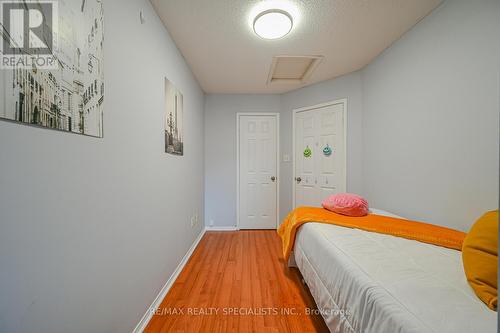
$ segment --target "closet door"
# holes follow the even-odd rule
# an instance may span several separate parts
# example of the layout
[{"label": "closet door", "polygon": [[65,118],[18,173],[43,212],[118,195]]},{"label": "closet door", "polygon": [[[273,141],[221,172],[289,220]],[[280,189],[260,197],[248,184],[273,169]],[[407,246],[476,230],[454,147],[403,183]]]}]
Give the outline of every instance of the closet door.
[{"label": "closet door", "polygon": [[239,134],[239,166],[239,208],[239,229],[275,229],[277,225],[277,151],[278,147],[277,120],[277,115],[269,115],[261,116],[240,114],[238,130]]},{"label": "closet door", "polygon": [[341,102],[295,113],[295,177],[294,181],[295,201],[295,206],[320,206],[323,199],[330,195],[346,191],[345,186],[346,179],[345,168],[345,159],[344,114],[345,102]]}]

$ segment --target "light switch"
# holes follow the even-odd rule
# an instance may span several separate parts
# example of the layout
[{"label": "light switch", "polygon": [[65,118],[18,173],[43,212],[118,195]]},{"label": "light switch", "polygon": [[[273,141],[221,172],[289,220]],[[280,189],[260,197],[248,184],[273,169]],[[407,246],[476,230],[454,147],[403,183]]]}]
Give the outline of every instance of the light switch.
[{"label": "light switch", "polygon": [[284,154],[283,157],[283,162],[290,162],[290,155],[288,154]]}]

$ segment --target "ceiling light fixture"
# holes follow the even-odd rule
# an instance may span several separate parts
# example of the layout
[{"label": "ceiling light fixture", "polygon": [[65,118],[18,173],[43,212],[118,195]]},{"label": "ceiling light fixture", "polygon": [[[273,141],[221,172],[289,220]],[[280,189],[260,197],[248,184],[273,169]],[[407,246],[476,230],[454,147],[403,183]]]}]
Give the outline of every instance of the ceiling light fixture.
[{"label": "ceiling light fixture", "polygon": [[293,20],[290,14],[284,10],[278,9],[269,9],[258,14],[255,18],[253,22],[253,27],[256,34],[261,37],[265,39],[276,39],[281,38],[287,35],[291,30],[293,26]]}]

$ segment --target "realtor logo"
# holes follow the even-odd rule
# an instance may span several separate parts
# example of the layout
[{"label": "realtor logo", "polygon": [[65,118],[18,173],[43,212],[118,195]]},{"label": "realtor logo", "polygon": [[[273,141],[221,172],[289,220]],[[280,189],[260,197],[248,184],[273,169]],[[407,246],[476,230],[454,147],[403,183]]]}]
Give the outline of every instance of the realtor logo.
[{"label": "realtor logo", "polygon": [[57,45],[57,1],[1,1],[1,7],[2,43],[1,68],[32,67],[36,67],[44,69],[57,69],[57,64],[54,52]]}]

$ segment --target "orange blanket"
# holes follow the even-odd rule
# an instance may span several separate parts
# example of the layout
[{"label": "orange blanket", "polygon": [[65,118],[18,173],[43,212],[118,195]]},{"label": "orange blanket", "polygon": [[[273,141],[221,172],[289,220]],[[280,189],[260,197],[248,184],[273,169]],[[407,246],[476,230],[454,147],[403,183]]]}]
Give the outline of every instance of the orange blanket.
[{"label": "orange blanket", "polygon": [[316,222],[330,224],[367,231],[391,235],[458,250],[462,250],[462,244],[466,234],[463,232],[447,228],[425,223],[395,218],[372,214],[362,217],[350,217],[337,214],[322,208],[310,207],[299,207],[292,211],[285,219],[278,230],[278,233],[282,240],[284,257],[287,261],[294,246],[295,236],[298,228],[305,223],[310,222]]}]

